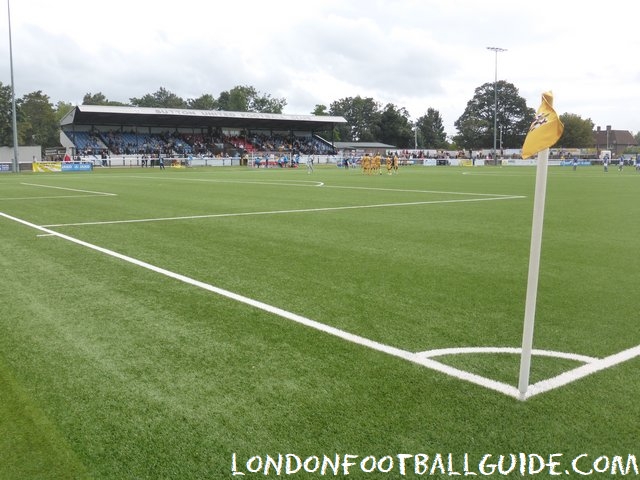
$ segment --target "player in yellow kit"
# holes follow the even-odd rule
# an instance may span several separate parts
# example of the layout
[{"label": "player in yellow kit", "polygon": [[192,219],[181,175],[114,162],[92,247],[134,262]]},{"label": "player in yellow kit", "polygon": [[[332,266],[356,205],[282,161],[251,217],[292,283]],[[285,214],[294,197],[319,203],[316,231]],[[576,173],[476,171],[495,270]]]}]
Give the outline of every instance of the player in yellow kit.
[{"label": "player in yellow kit", "polygon": [[362,172],[365,174],[370,175],[371,169],[371,158],[368,153],[364,153],[366,154],[362,157],[361,164]]},{"label": "player in yellow kit", "polygon": [[375,174],[381,174],[381,157],[379,153],[375,153],[377,154],[373,157],[373,162],[372,173]]},{"label": "player in yellow kit", "polygon": [[398,173],[398,169],[399,159],[396,153],[393,156],[392,163],[392,167],[393,173],[397,174]]}]

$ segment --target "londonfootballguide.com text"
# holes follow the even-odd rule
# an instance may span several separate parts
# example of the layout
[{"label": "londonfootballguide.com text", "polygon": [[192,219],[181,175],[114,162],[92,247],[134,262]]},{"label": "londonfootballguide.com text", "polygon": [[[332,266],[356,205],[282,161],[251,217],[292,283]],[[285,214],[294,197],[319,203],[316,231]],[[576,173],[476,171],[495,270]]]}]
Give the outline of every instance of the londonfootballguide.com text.
[{"label": "londonfootballguide.com text", "polygon": [[438,475],[461,476],[531,476],[542,474],[553,476],[570,475],[586,476],[606,474],[613,476],[640,476],[636,455],[631,454],[621,455],[590,455],[585,453],[574,456],[566,456],[561,453],[542,455],[534,453],[488,454],[483,455],[442,453],[428,454],[423,453],[386,455],[379,457],[371,455],[342,454],[301,456],[295,454],[255,455],[241,458],[234,452],[231,458],[231,472],[233,476],[257,475],[268,476],[275,476],[311,473],[322,476],[342,476],[365,473],[381,473],[404,476],[429,476]]}]

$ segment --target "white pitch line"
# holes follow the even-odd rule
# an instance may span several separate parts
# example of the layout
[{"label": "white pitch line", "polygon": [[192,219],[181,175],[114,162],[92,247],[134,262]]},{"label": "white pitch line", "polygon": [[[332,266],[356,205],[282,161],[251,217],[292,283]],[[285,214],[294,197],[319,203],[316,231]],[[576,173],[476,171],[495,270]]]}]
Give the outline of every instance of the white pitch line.
[{"label": "white pitch line", "polygon": [[[465,381],[499,392],[518,400],[522,400],[519,390],[514,386],[449,366],[428,358],[429,352],[415,353],[380,343],[339,329],[265,303],[191,278],[84,241],[0,212],[0,216],[48,234],[88,248],[188,284],[298,323],[359,345],[394,356]],[[594,373],[627,361],[640,355],[640,345],[635,347],[574,369],[552,378],[536,383],[529,388],[525,399],[562,386]]]},{"label": "white pitch line", "polygon": [[517,196],[506,194],[483,193],[467,192],[440,191],[434,190],[397,189],[393,188],[371,187],[345,186],[331,185],[324,185],[325,188],[345,189],[362,190],[385,191],[395,192],[412,193],[445,194],[467,196],[480,196],[497,197],[520,198],[527,198],[524,196]]},{"label": "white pitch line", "polygon": [[206,178],[173,177],[158,176],[149,177],[134,175],[126,176],[123,178],[132,178],[148,180],[175,181],[197,182],[212,183],[252,184],[263,185],[289,186],[306,187],[320,187],[324,186],[324,182],[309,180],[290,180],[282,179],[277,181],[253,180],[240,180],[228,179]]},{"label": "white pitch line", "polygon": [[473,196],[505,197],[514,198],[527,198],[525,197],[516,197],[510,194],[481,193],[471,192],[460,192],[412,189],[387,188],[381,187],[348,186],[334,185],[327,185],[323,182],[318,181],[290,180],[271,181],[257,180],[236,180],[224,179],[176,177],[149,177],[132,175],[123,178],[131,178],[155,180],[161,180],[188,181],[211,183],[229,183],[246,184],[269,185],[291,186],[306,187],[319,187],[339,189],[382,191],[392,192],[415,193],[443,194]]},{"label": "white pitch line", "polygon": [[46,228],[4,213],[0,211],[0,216],[40,231],[138,266],[236,301],[312,328],[356,344],[422,365],[428,368],[502,393],[517,399],[519,394],[515,387],[452,367],[408,351],[380,343],[339,329],[265,303],[250,298],[188,277],[119,253]]},{"label": "white pitch line", "polygon": [[99,192],[87,190],[78,189],[55,186],[38,184],[28,183],[23,182],[20,184],[24,185],[38,187],[54,189],[84,193],[103,196],[117,196],[117,194],[104,192]]},{"label": "white pitch line", "polygon": [[[580,366],[562,373],[554,377],[540,381],[534,384],[530,385],[524,398],[518,394],[514,397],[519,400],[525,400],[539,394],[559,388],[592,374],[606,369],[640,356],[640,345],[639,345],[601,359],[593,357],[570,353],[535,349],[531,352],[537,356],[544,356],[567,359],[585,363]],[[425,358],[429,358],[450,355],[476,353],[500,353],[521,354],[522,350],[520,347],[460,347],[458,348],[451,348],[437,349],[421,352],[417,354]]]},{"label": "white pitch line", "polygon": [[327,207],[304,209],[296,209],[269,211],[243,212],[200,215],[150,218],[140,219],[68,223],[62,224],[53,224],[43,225],[43,227],[50,227],[84,226],[99,225],[135,223],[202,219],[262,215],[269,215],[299,213],[306,213],[358,209],[409,206],[433,204],[457,203],[517,199],[526,198],[521,196],[513,196],[509,197],[496,197],[469,199],[458,199],[394,203],[363,205],[332,207]]},{"label": "white pitch line", "polygon": [[515,173],[509,172],[511,173],[489,172],[462,172],[461,175],[476,176],[489,176],[512,177],[535,177],[535,173]]},{"label": "white pitch line", "polygon": [[528,387],[525,399],[531,398],[531,397],[563,386],[592,374],[619,364],[640,356],[640,345],[636,346],[601,359],[562,373],[554,377],[540,381]]},{"label": "white pitch line", "polygon": [[66,199],[71,198],[75,199],[80,198],[85,198],[101,196],[112,195],[117,195],[115,194],[102,194],[98,195],[94,194],[86,194],[84,195],[65,195],[47,196],[11,197],[0,197],[0,201],[28,201],[32,200],[53,199]]},{"label": "white pitch line", "polygon": [[[521,355],[522,351],[522,347],[455,347],[451,348],[436,349],[417,353],[427,358],[450,355],[463,354],[473,354],[477,353],[484,354],[503,354],[501,353]],[[599,358],[583,355],[571,353],[537,349],[532,349],[533,354],[537,356],[543,356],[566,359],[584,363],[592,363],[600,361]]]},{"label": "white pitch line", "polygon": [[508,194],[481,193],[471,192],[460,192],[412,189],[406,189],[375,187],[329,185],[327,185],[323,182],[315,181],[289,180],[290,183],[281,183],[288,180],[282,180],[278,182],[272,182],[261,180],[238,180],[218,179],[174,177],[155,177],[131,176],[126,178],[135,178],[142,179],[161,180],[165,179],[179,181],[188,181],[211,183],[223,183],[246,184],[310,187],[319,187],[341,189],[379,191],[411,193],[446,194],[454,195],[471,196],[503,197],[516,198],[527,198],[524,196],[516,196]]}]

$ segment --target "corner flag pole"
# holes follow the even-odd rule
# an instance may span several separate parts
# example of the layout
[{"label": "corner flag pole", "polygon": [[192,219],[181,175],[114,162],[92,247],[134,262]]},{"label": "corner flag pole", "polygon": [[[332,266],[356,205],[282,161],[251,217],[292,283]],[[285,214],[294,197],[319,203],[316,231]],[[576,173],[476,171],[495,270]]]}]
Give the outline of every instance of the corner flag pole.
[{"label": "corner flag pole", "polygon": [[529,384],[530,370],[532,351],[534,326],[541,247],[546,189],[549,149],[548,147],[538,153],[533,216],[528,278],[525,309],[525,317],[523,331],[522,348],[518,388],[520,395],[520,400],[525,400]]}]

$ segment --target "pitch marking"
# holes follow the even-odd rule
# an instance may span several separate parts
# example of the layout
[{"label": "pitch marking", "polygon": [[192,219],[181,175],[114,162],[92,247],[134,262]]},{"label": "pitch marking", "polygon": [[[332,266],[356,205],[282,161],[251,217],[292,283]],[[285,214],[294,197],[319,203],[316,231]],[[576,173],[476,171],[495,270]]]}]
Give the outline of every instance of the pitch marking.
[{"label": "pitch marking", "polygon": [[349,206],[312,208],[308,209],[296,209],[268,211],[244,212],[170,217],[164,217],[140,219],[68,223],[62,224],[54,224],[42,225],[45,227],[51,228],[56,227],[79,226],[104,225],[113,224],[134,223],[187,220],[198,219],[264,215],[290,214],[293,213],[305,213],[359,209],[392,207],[434,204],[456,203],[503,200],[526,198],[519,196],[501,196],[499,197],[493,197],[470,199],[440,200],[412,202],[393,203]]},{"label": "pitch marking", "polygon": [[[0,212],[0,216],[48,234],[102,253],[219,295],[298,323],[356,344],[385,353],[451,376],[504,394],[518,400],[522,399],[516,387],[443,364],[429,357],[442,355],[443,349],[430,352],[414,353],[374,341],[316,321],[265,303],[191,278],[93,244],[81,240]],[[592,374],[640,356],[640,345],[602,359],[582,358],[591,360],[582,366],[529,386],[525,399],[560,387]]]},{"label": "pitch marking", "polygon": [[165,179],[177,181],[215,183],[251,184],[262,185],[271,185],[309,187],[319,187],[339,189],[364,190],[377,191],[412,193],[447,194],[453,195],[474,196],[521,198],[527,198],[523,196],[517,196],[505,194],[465,192],[459,192],[411,189],[406,189],[375,187],[328,185],[323,182],[318,181],[288,180],[283,180],[276,182],[270,182],[262,180],[237,180],[196,178],[158,177],[151,177],[135,176],[131,175],[124,178],[151,179],[149,180]]},{"label": "pitch marking", "polygon": [[[521,354],[521,348],[511,347],[461,347],[457,348],[451,348],[428,350],[417,354],[429,358],[449,355],[482,353],[499,354],[503,353],[510,354]],[[533,354],[539,356],[544,356],[567,359],[585,363],[589,363],[599,360],[593,357],[576,354],[554,351],[533,349]]]},{"label": "pitch marking", "polygon": [[315,187],[321,187],[325,185],[324,182],[309,180],[290,180],[282,179],[277,181],[253,180],[216,179],[206,178],[164,177],[149,177],[134,175],[126,176],[123,178],[132,178],[150,180],[189,181],[193,182],[216,183],[249,184],[286,186]]},{"label": "pitch marking", "polygon": [[90,194],[102,196],[117,196],[117,194],[104,192],[100,192],[87,190],[70,188],[55,186],[46,185],[29,183],[24,183],[23,181],[22,185],[32,186],[36,187],[56,189],[68,191],[85,193]]},{"label": "pitch marking", "polygon": [[29,183],[23,183],[20,185],[62,190],[81,193],[84,195],[64,195],[48,196],[26,197],[0,197],[1,201],[18,200],[22,201],[29,200],[52,199],[82,198],[98,196],[117,196],[117,194],[104,192],[99,192],[87,190],[69,188],[46,185]]}]

